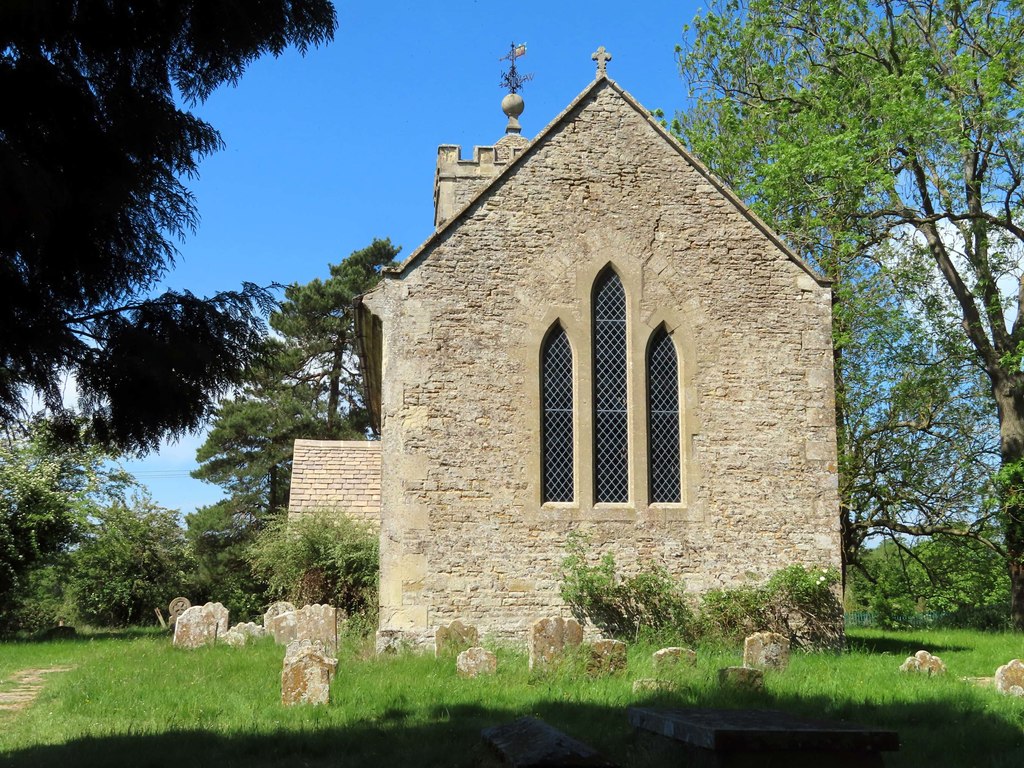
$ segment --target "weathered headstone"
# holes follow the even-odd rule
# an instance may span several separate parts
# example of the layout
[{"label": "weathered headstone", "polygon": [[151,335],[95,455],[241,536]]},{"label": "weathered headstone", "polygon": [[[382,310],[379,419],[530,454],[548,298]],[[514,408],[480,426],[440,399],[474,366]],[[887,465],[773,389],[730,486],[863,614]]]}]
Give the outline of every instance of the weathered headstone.
[{"label": "weathered headstone", "polygon": [[282,645],[287,645],[297,639],[297,615],[295,611],[291,611],[278,614],[267,620],[265,626],[269,633],[274,637],[275,643]]},{"label": "weathered headstone", "polygon": [[455,655],[471,647],[477,646],[480,638],[476,626],[466,625],[457,620],[447,625],[440,625],[435,632],[435,657]]},{"label": "weathered headstone", "polygon": [[400,652],[404,645],[403,633],[399,630],[378,630],[375,637],[375,652],[377,655],[396,654]]},{"label": "weathered headstone", "polygon": [[759,709],[706,709],[702,708],[666,709],[647,707],[632,707],[627,710],[627,720],[648,744],[659,744],[669,752],[664,757],[674,756],[674,764],[688,766],[786,766],[790,768],[818,768],[822,766],[871,767],[881,768],[884,764],[882,752],[899,750],[899,738],[896,732],[847,722],[818,720],[779,711]]},{"label": "weathered headstone", "polygon": [[619,640],[607,639],[601,639],[589,644],[589,657],[587,661],[587,672],[592,676],[597,676],[613,674],[625,670],[627,663],[627,644]]},{"label": "weathered headstone", "polygon": [[221,637],[221,641],[225,644],[232,647],[240,647],[245,645],[247,641],[247,636],[233,629],[231,629]]},{"label": "weathered headstone", "polygon": [[338,644],[337,611],[333,606],[320,604],[305,605],[295,612],[295,640],[309,640],[315,643],[320,642],[328,655],[336,655]]},{"label": "weathered headstone", "polygon": [[655,670],[662,670],[682,665],[691,666],[696,666],[697,656],[695,651],[691,649],[679,647],[667,647],[654,652],[652,656],[653,664]]},{"label": "weathered headstone", "polygon": [[327,655],[320,643],[303,640],[297,640],[289,644],[286,650],[281,677],[282,693],[282,704],[288,705],[301,704],[328,704],[330,700],[330,683],[337,667],[337,659]]},{"label": "weathered headstone", "polygon": [[178,617],[186,610],[192,606],[189,600],[184,597],[176,597],[170,601],[168,608],[168,618],[167,622],[169,626],[174,626]]},{"label": "weathered headstone", "polygon": [[719,685],[749,690],[761,690],[764,686],[764,674],[762,669],[744,666],[740,667],[726,667],[719,670]]},{"label": "weathered headstone", "polygon": [[633,681],[632,688],[633,694],[652,693],[669,693],[678,690],[678,685],[675,681],[650,678],[639,678]]},{"label": "weathered headstone", "polygon": [[496,672],[497,662],[495,654],[481,647],[472,647],[458,654],[456,667],[459,675],[463,677],[475,677],[481,675],[493,674]]},{"label": "weathered headstone", "polygon": [[764,668],[783,670],[788,666],[790,657],[790,644],[788,638],[780,634],[768,632],[754,633],[745,639],[743,661],[743,665],[747,667]]},{"label": "weathered headstone", "polygon": [[560,617],[550,617],[536,620],[531,627],[529,637],[529,670],[553,664],[568,648],[579,646],[583,638],[582,628],[575,619],[564,619]]},{"label": "weathered headstone", "polygon": [[246,622],[234,625],[229,631],[235,631],[245,636],[249,639],[257,639],[265,637],[268,633],[266,629],[262,626],[253,622]]},{"label": "weathered headstone", "polygon": [[175,628],[173,644],[178,647],[191,649],[214,643],[228,631],[229,612],[221,603],[207,603],[202,606],[192,606],[179,615],[175,624]]},{"label": "weathered headstone", "polygon": [[908,657],[905,661],[898,669],[902,672],[912,672],[922,674],[929,676],[945,674],[947,670],[945,665],[939,657],[931,654],[925,650],[919,650],[914,656]]},{"label": "weathered headstone", "polygon": [[252,622],[246,622],[237,624],[230,628],[228,632],[223,636],[223,642],[230,646],[236,647],[243,646],[252,640],[264,637],[267,633],[265,628]]},{"label": "weathered headstone", "polygon": [[263,627],[270,630],[270,621],[276,617],[286,613],[293,612],[296,610],[296,606],[290,602],[284,601],[278,601],[270,605],[263,615]]},{"label": "weathered headstone", "polygon": [[999,667],[995,674],[995,687],[999,692],[1013,696],[1024,697],[1024,663],[1019,659],[1013,659],[1008,663]]},{"label": "weathered headstone", "polygon": [[523,717],[513,722],[484,729],[481,734],[484,741],[500,755],[504,764],[518,768],[551,768],[555,766],[584,766],[613,768],[614,764],[587,745],[535,718]]}]

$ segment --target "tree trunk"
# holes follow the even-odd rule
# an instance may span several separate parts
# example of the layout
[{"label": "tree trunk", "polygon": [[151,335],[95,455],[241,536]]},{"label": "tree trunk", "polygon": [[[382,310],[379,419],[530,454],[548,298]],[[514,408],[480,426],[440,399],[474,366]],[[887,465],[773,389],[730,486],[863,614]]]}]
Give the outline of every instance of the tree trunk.
[{"label": "tree trunk", "polygon": [[1018,376],[1012,376],[993,383],[993,392],[997,404],[1000,429],[1001,464],[998,487],[1000,510],[1004,530],[1010,585],[1012,627],[1018,631],[1024,631],[1024,397]]}]

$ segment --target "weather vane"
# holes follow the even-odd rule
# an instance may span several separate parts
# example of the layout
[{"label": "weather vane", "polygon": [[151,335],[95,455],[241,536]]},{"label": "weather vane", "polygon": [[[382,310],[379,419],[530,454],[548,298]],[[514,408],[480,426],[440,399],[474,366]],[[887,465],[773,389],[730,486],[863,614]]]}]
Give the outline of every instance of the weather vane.
[{"label": "weather vane", "polygon": [[526,43],[517,44],[511,43],[509,54],[498,60],[501,61],[510,61],[509,71],[502,73],[500,86],[508,90],[510,94],[515,94],[519,92],[525,83],[533,79],[533,74],[523,74],[519,73],[516,67],[516,60],[520,57],[526,55]]}]

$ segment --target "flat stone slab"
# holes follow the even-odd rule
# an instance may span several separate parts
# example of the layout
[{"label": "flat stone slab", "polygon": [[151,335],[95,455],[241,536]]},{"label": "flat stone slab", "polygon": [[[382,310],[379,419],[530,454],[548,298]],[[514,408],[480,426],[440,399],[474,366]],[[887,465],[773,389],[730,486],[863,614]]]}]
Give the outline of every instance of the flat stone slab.
[{"label": "flat stone slab", "polygon": [[513,722],[484,729],[481,734],[483,739],[500,754],[505,764],[515,768],[554,768],[562,766],[587,766],[615,768],[615,764],[606,759],[592,748],[543,722],[532,717],[523,717]]},{"label": "flat stone slab", "polygon": [[649,731],[690,746],[717,752],[760,752],[779,751],[802,752],[868,752],[895,751],[900,748],[897,732],[850,723],[811,719],[773,710],[673,709],[631,707],[627,712],[630,724],[638,729]]}]

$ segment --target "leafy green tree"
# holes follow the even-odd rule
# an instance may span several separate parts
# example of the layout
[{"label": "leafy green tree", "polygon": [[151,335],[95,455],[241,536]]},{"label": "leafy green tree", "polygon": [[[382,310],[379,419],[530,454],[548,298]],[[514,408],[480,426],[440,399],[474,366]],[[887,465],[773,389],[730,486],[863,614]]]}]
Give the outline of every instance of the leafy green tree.
[{"label": "leafy green tree", "polygon": [[1006,626],[1009,597],[1009,577],[1004,560],[996,550],[976,539],[953,539],[941,536],[916,540],[889,539],[866,551],[862,559],[864,567],[855,577],[852,591],[856,607],[868,608],[875,613],[875,621],[884,626],[899,626],[903,617],[928,612],[939,614],[939,621],[954,625],[977,628],[1001,628]]},{"label": "leafy green tree", "polygon": [[337,24],[330,0],[269,0],[258,3],[212,0],[139,1],[135,0],[16,0],[0,4],[0,203],[0,423],[16,420],[25,408],[25,393],[38,392],[53,415],[67,414],[61,386],[68,373],[77,381],[81,410],[91,418],[92,438],[134,450],[152,448],[164,434],[177,435],[203,424],[217,398],[239,382],[266,331],[261,317],[272,305],[270,294],[251,284],[204,299],[182,290],[149,295],[176,257],[173,241],[196,227],[197,211],[184,180],[195,175],[200,160],[223,144],[214,128],[177,104],[176,97],[192,106],[222,85],[237,83],[247,66],[261,55],[328,42]]},{"label": "leafy green tree", "polygon": [[50,424],[40,421],[29,426],[23,435],[0,440],[0,617],[16,603],[33,568],[70,546],[89,517],[99,515],[104,506],[113,500],[122,499],[131,479],[121,471],[106,468],[107,456],[94,447],[69,447],[54,436]]},{"label": "leafy green tree", "polygon": [[872,267],[857,273],[852,263],[845,268],[843,284],[834,286],[838,296],[834,308],[836,384],[844,562],[859,567],[863,542],[882,536],[930,536],[941,532],[950,538],[971,539],[992,545],[990,533],[995,509],[986,503],[992,471],[998,456],[998,433],[985,394],[982,378],[964,351],[951,342],[936,344],[933,322],[908,310],[890,276]]},{"label": "leafy green tree", "polygon": [[246,557],[246,549],[251,542],[257,525],[246,520],[244,515],[239,514],[229,498],[200,508],[186,517],[186,536],[189,546],[189,553],[196,565],[186,595],[194,602],[218,601],[225,605],[233,616],[251,620],[261,613],[266,604],[265,594],[267,586],[263,580],[253,576]]},{"label": "leafy green tree", "polygon": [[154,622],[153,609],[165,605],[185,588],[192,565],[189,558],[184,529],[180,525],[177,511],[160,507],[145,496],[137,496],[128,503],[116,503],[102,510],[101,517],[88,525],[78,546],[70,555],[69,591],[80,619],[102,627]]},{"label": "leafy green tree", "polygon": [[937,339],[965,348],[988,384],[988,412],[999,428],[999,525],[1004,537],[1002,552],[1010,571],[1013,625],[1024,629],[1024,373],[1024,294],[1021,268],[1024,138],[1019,118],[1024,100],[1024,14],[1019,0],[782,0],[729,0],[715,3],[693,22],[692,42],[680,52],[681,69],[695,99],[694,110],[677,123],[688,143],[803,254],[814,259],[841,287],[846,266],[867,258],[895,278],[904,298],[941,331]]}]

